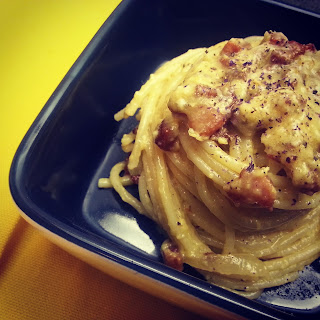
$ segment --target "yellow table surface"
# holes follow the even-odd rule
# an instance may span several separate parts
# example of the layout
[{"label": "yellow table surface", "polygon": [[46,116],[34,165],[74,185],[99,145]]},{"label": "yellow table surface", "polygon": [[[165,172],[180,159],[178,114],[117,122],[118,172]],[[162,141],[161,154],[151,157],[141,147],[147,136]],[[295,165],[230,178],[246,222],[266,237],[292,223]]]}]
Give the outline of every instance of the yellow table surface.
[{"label": "yellow table surface", "polygon": [[200,319],[196,315],[174,306],[120,282],[80,261],[53,244],[21,218],[9,192],[8,179],[10,165],[15,152],[22,138],[37,115],[70,67],[105,20],[121,0],[0,0],[0,7],[0,138],[0,307],[0,320],[21,319],[135,319]]}]

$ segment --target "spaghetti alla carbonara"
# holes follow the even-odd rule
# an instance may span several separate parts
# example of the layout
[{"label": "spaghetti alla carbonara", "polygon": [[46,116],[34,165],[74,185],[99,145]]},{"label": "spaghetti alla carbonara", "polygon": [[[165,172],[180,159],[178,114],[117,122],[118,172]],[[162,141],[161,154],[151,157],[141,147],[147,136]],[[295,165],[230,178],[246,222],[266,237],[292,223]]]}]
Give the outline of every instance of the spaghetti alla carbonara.
[{"label": "spaghetti alla carbonara", "polygon": [[[164,263],[181,271],[185,263],[198,270],[207,281],[251,298],[258,297],[264,288],[276,286],[295,280],[302,269],[320,256],[320,171],[320,54],[312,44],[301,44],[295,41],[290,41],[280,32],[267,31],[263,36],[253,36],[242,39],[233,38],[208,48],[193,49],[163,64],[135,94],[131,102],[114,116],[117,121],[135,116],[139,122],[137,128],[122,137],[122,149],[130,154],[128,160],[115,164],[110,173],[110,177],[99,179],[99,188],[113,187],[124,201],[162,226],[169,236],[162,246]],[[138,184],[139,199],[132,196],[125,187],[130,184]]]}]

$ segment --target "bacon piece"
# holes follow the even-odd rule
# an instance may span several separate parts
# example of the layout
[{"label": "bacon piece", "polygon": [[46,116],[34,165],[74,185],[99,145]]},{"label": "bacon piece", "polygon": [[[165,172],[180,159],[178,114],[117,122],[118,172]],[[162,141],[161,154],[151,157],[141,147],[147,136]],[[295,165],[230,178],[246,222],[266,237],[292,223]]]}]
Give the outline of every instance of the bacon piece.
[{"label": "bacon piece", "polygon": [[278,48],[271,55],[270,61],[275,64],[288,64],[290,63],[299,56],[304,54],[308,51],[315,52],[316,50],[315,46],[311,43],[307,44],[301,44],[295,41],[289,41],[280,33],[273,33],[268,41],[272,44],[278,46]]},{"label": "bacon piece", "polygon": [[183,258],[179,249],[178,246],[171,241],[169,240],[165,240],[161,247],[161,251],[165,264],[171,267],[180,271],[184,270],[183,269]]},{"label": "bacon piece", "polygon": [[229,40],[225,45],[221,51],[220,55],[221,55],[220,61],[223,66],[228,67],[232,67],[236,64],[229,58],[231,58],[242,49],[240,45],[236,43],[231,40]]},{"label": "bacon piece", "polygon": [[235,55],[235,53],[239,52],[241,50],[241,46],[235,43],[230,40],[225,44],[225,45],[220,53],[225,54],[230,57],[231,57]]},{"label": "bacon piece", "polygon": [[165,151],[177,151],[179,147],[178,140],[178,136],[179,132],[178,127],[178,122],[173,119],[174,118],[165,118],[161,123],[158,130],[158,133],[155,139],[155,143],[159,146],[158,147]]},{"label": "bacon piece", "polygon": [[[191,87],[191,90],[182,88],[180,87],[181,94],[176,97],[174,103],[168,104],[169,108],[172,112],[174,120],[178,123],[184,123],[190,128],[194,130],[195,136],[201,140],[210,137],[222,127],[232,115],[232,110],[237,99],[228,85],[216,87],[211,87],[207,85],[198,83]],[[174,139],[167,129],[168,125],[163,122],[159,128],[159,132],[156,141],[160,148],[171,151],[170,145],[170,141]],[[169,148],[166,147],[168,139],[169,141]]]},{"label": "bacon piece", "polygon": [[[233,107],[237,99],[228,91],[222,96],[218,97],[217,89],[213,88],[203,85],[197,85],[195,91],[194,95],[198,98],[199,104],[192,107],[186,108],[185,113],[187,115],[189,128],[191,128],[196,132],[202,137],[210,137],[222,128],[227,121],[231,116]],[[203,97],[209,99],[200,99],[197,97]],[[212,99],[217,97],[219,99]]]},{"label": "bacon piece", "polygon": [[222,128],[226,121],[226,117],[222,114],[218,112],[218,110],[211,107],[199,106],[193,107],[188,109],[187,113],[188,121],[188,126],[193,129],[201,136],[205,136],[209,137]]},{"label": "bacon piece", "polygon": [[276,198],[276,191],[270,179],[260,170],[254,170],[252,166],[250,166],[246,169],[243,169],[240,174],[239,178],[236,179],[227,184],[224,188],[230,198],[234,201],[236,205],[246,204],[247,205],[256,205],[263,208],[267,208],[271,211],[273,207],[274,202]]}]

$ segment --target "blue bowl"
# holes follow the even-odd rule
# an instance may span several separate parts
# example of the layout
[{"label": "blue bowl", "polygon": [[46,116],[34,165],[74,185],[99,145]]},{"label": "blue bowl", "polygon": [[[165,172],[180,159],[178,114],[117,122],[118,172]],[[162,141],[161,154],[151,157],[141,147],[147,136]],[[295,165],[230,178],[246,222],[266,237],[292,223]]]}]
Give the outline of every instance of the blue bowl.
[{"label": "blue bowl", "polygon": [[120,139],[123,133],[129,131],[135,124],[130,120],[117,124],[113,118],[114,113],[126,105],[152,72],[162,63],[192,48],[208,46],[229,38],[263,34],[267,30],[281,31],[291,39],[304,43],[312,42],[319,48],[320,15],[268,1],[249,0],[245,1],[230,0],[220,1],[124,0],[104,24],[68,73],[36,119],[24,138],[15,155],[10,172],[10,186],[12,195],[24,218],[47,235],[53,241],[80,258],[121,280],[205,316],[233,319],[245,318],[250,319],[265,319],[320,318],[320,262],[316,261],[302,272],[300,278],[292,284],[266,290],[258,300],[252,301],[205,282],[191,269],[183,273],[163,265],[159,248],[166,235],[157,225],[122,202],[114,190],[100,190],[97,186],[98,178],[108,176],[111,166],[125,157],[120,147]]}]

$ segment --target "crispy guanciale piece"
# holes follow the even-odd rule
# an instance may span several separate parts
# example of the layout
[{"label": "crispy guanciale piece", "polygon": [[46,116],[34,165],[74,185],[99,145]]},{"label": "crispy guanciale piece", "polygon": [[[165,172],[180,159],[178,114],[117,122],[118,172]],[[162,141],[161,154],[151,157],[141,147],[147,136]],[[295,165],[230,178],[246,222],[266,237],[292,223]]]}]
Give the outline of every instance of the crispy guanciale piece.
[{"label": "crispy guanciale piece", "polygon": [[[187,108],[185,112],[188,118],[188,126],[191,128],[201,136],[209,137],[221,129],[231,115],[231,104],[228,111],[223,113],[213,104],[205,103],[202,105],[196,106],[192,108]],[[216,98],[218,94],[217,89],[204,85],[196,85],[194,95],[195,97],[199,97],[199,103],[202,98],[210,99],[211,98]]]},{"label": "crispy guanciale piece", "polygon": [[181,254],[177,245],[175,244],[170,240],[165,240],[167,241],[164,241],[161,247],[161,251],[165,264],[177,270],[182,271],[183,269],[183,259]]},{"label": "crispy guanciale piece", "polygon": [[220,60],[221,64],[225,67],[233,67],[235,64],[233,60],[232,59],[235,55],[235,54],[239,52],[242,48],[239,43],[236,42],[236,39],[231,39],[233,40],[229,40],[224,46],[220,53]]},{"label": "crispy guanciale piece", "polygon": [[202,106],[196,106],[198,107],[191,108],[187,111],[188,123],[189,127],[193,129],[201,136],[209,137],[222,128],[225,123],[227,119],[226,115],[224,115],[218,112],[214,108],[210,107]]},{"label": "crispy guanciale piece", "polygon": [[224,188],[228,195],[234,202],[237,205],[256,205],[260,207],[269,209],[271,211],[273,207],[274,202],[276,198],[276,191],[271,181],[262,169],[253,169],[249,166],[248,168],[242,170],[238,178],[228,183]]},{"label": "crispy guanciale piece", "polygon": [[286,37],[281,33],[277,33],[275,32],[271,34],[269,41],[273,45],[277,46],[275,50],[271,53],[270,61],[275,64],[283,64],[285,65],[290,63],[299,56],[305,54],[306,51],[316,52],[316,47],[312,44],[301,44],[295,41],[288,41]]},{"label": "crispy guanciale piece", "polygon": [[188,126],[191,130],[189,133],[199,140],[203,140],[207,139],[221,129],[231,116],[234,103],[234,97],[231,91],[227,87],[218,87],[214,88],[207,85],[191,83],[193,84],[178,88],[171,99],[169,106],[173,112],[183,114],[187,117],[187,122]]},{"label": "crispy guanciale piece", "polygon": [[157,135],[155,139],[155,143],[157,144],[159,148],[165,151],[177,151],[179,147],[178,136],[179,132],[179,128],[178,121],[176,120],[172,117],[168,117],[163,120],[159,126]]},{"label": "crispy guanciale piece", "polygon": [[231,40],[229,40],[225,45],[220,53],[225,54],[228,56],[233,56],[238,52],[241,50],[241,46],[233,41]]}]

